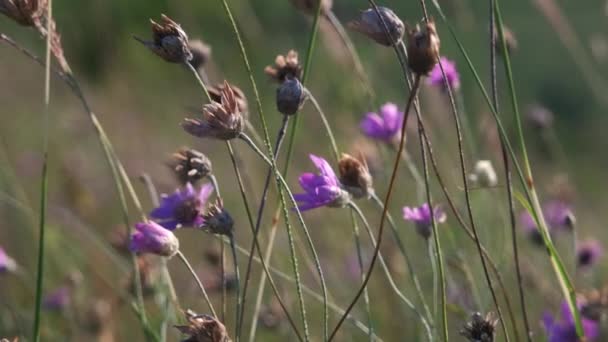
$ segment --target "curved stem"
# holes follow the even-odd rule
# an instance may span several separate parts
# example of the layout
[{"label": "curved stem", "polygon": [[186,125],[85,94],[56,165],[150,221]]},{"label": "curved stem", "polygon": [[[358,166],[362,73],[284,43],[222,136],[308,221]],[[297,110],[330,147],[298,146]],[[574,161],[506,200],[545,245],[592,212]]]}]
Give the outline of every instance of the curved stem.
[{"label": "curved stem", "polygon": [[178,251],[176,255],[177,255],[180,260],[186,267],[189,271],[196,282],[203,295],[204,298],[212,314],[215,318],[218,318],[216,311],[214,309],[206,290],[205,289],[203,285],[198,276],[186,258],[181,251]]},{"label": "curved stem", "polygon": [[316,99],[309,90],[305,90],[308,96],[315,109],[318,113],[324,126],[329,138],[334,156],[337,161],[340,157],[335,137],[324,112],[320,106]]}]

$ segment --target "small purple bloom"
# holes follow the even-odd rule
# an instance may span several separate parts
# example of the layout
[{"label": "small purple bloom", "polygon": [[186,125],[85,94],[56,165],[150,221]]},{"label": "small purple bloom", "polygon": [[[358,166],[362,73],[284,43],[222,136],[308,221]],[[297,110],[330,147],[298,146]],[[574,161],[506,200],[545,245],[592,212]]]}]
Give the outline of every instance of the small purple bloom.
[{"label": "small purple bloom", "polygon": [[360,126],[365,135],[371,138],[381,140],[387,143],[392,143],[399,137],[400,131],[404,118],[404,113],[399,111],[397,105],[391,103],[387,103],[380,108],[380,113],[370,112],[366,114],[365,118],[361,121]]},{"label": "small purple bloom", "polygon": [[12,272],[16,270],[17,269],[17,265],[14,259],[13,259],[9,256],[8,255],[2,247],[0,247],[0,274]]},{"label": "small purple bloom", "polygon": [[[418,233],[426,239],[428,239],[432,232],[432,227],[431,212],[430,207],[428,203],[425,203],[419,207],[407,207],[407,206],[403,208],[403,216],[406,221],[410,221],[415,223]],[[433,210],[434,218],[437,223],[442,223],[446,221],[447,215],[439,206],[435,206]]]},{"label": "small purple bloom", "polygon": [[141,253],[150,253],[168,257],[175,255],[179,249],[179,242],[173,232],[152,221],[146,223],[144,222],[137,223],[135,226],[136,232],[131,237],[129,248],[132,252]]},{"label": "small purple bloom", "polygon": [[[450,86],[452,90],[457,91],[460,87],[460,77],[458,71],[457,71],[455,62],[450,60],[445,57],[440,57],[440,63],[443,67],[446,77]],[[447,91],[440,66],[438,62],[434,67],[429,76],[427,82],[433,86],[440,87],[443,91]]]},{"label": "small purple bloom", "polygon": [[71,293],[72,291],[70,287],[66,286],[62,286],[54,290],[45,296],[43,300],[43,306],[46,310],[53,311],[60,311],[66,308],[70,304],[71,298]]},{"label": "small purple bloom", "polygon": [[579,267],[587,268],[592,266],[596,264],[603,254],[603,249],[599,241],[595,240],[587,240],[580,243],[577,247],[577,262]]},{"label": "small purple bloom", "polygon": [[293,195],[298,204],[299,211],[305,211],[324,206],[333,207],[342,207],[347,204],[350,199],[349,194],[342,189],[339,181],[334,171],[326,160],[311,154],[309,157],[319,171],[319,174],[307,173],[302,174],[299,178],[300,185],[305,193],[297,194]]},{"label": "small purple bloom", "polygon": [[[543,316],[543,323],[548,337],[547,342],[578,342],[579,340],[577,336],[573,316],[567,303],[563,302],[561,306],[561,318],[558,320],[549,313],[547,311]],[[599,336],[599,324],[597,321],[581,317],[582,321],[583,329],[588,341],[593,341]]]},{"label": "small purple bloom", "polygon": [[[544,204],[542,209],[543,211],[544,218],[550,232],[556,231],[560,229],[572,228],[575,219],[570,206],[566,203],[560,200],[552,200]],[[520,215],[519,221],[524,231],[529,234],[534,241],[542,244],[542,235],[538,229],[535,221],[528,211],[523,211]]]},{"label": "small purple bloom", "polygon": [[204,224],[203,214],[205,205],[209,197],[213,191],[213,186],[209,184],[202,185],[198,193],[195,189],[189,182],[182,190],[178,189],[171,195],[163,195],[160,206],[154,209],[149,215],[158,221],[160,225],[171,230],[182,227],[199,227]]}]

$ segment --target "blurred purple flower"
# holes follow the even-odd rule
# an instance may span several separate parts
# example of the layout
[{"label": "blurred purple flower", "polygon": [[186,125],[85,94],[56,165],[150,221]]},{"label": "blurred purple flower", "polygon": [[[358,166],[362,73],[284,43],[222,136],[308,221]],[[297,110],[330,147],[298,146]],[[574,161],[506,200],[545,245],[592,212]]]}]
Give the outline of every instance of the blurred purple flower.
[{"label": "blurred purple flower", "polygon": [[198,193],[190,183],[187,183],[185,187],[177,190],[171,195],[163,195],[160,206],[154,209],[149,215],[158,221],[160,225],[171,230],[184,226],[189,227],[198,227],[202,226],[204,222],[203,215],[205,205],[209,197],[213,191],[213,186],[209,184],[202,185]]},{"label": "blurred purple flower", "polygon": [[312,154],[308,156],[319,171],[319,174],[307,173],[302,174],[299,178],[300,185],[305,193],[297,194],[293,195],[298,204],[299,211],[305,211],[324,206],[333,207],[342,207],[347,204],[350,199],[350,195],[346,191],[342,189],[339,181],[335,173],[327,161]]},{"label": "blurred purple flower", "polygon": [[152,221],[146,222],[148,223],[140,222],[135,225],[136,232],[131,237],[129,248],[132,252],[141,253],[150,253],[168,257],[175,255],[179,249],[179,242],[173,233],[173,232]]},{"label": "blurred purple flower", "polygon": [[[440,62],[443,67],[446,77],[451,88],[454,92],[460,88],[460,77],[458,71],[457,71],[455,62],[450,60],[445,57],[441,57]],[[443,91],[447,91],[443,78],[443,74],[440,66],[438,62],[434,67],[430,74],[428,78],[427,83],[433,86],[439,87]]]},{"label": "blurred purple flower", "polygon": [[66,308],[70,303],[71,299],[71,295],[72,289],[67,286],[63,286],[54,290],[46,295],[43,300],[43,304],[44,309],[51,311],[60,311]]},{"label": "blurred purple flower", "polygon": [[[558,320],[549,313],[547,311],[543,316],[543,322],[547,335],[547,342],[578,342],[579,340],[577,336],[574,320],[571,311],[566,302],[563,302],[561,306],[561,318]],[[582,317],[582,321],[583,329],[588,341],[593,341],[599,336],[599,323],[596,321]]]},{"label": "blurred purple flower", "polygon": [[9,256],[1,246],[0,249],[0,274],[12,272],[16,270],[17,269],[17,265],[14,259]]},{"label": "blurred purple flower", "polygon": [[[542,208],[545,221],[547,223],[548,229],[552,232],[562,229],[571,228],[575,219],[570,206],[566,202],[559,200],[552,200],[545,203]],[[542,237],[534,219],[525,209],[520,215],[519,221],[524,231],[531,236],[532,239],[536,242],[542,243]]]},{"label": "blurred purple flower", "polygon": [[584,268],[593,266],[600,259],[603,254],[603,249],[599,241],[592,239],[594,240],[587,240],[580,243],[577,247],[577,260],[578,266]]},{"label": "blurred purple flower", "polygon": [[[428,203],[425,203],[419,207],[407,207],[407,206],[403,208],[403,216],[406,221],[410,221],[414,223],[416,227],[418,233],[426,239],[428,239],[432,232],[432,227],[431,212],[430,207]],[[433,210],[434,218],[437,223],[442,223],[446,221],[447,215],[439,206],[435,206]]]},{"label": "blurred purple flower", "polygon": [[360,126],[365,135],[373,139],[381,140],[387,143],[392,143],[399,137],[400,131],[404,118],[404,113],[399,111],[398,106],[392,103],[387,103],[380,108],[380,113],[370,112],[366,114],[365,118],[361,121]]}]

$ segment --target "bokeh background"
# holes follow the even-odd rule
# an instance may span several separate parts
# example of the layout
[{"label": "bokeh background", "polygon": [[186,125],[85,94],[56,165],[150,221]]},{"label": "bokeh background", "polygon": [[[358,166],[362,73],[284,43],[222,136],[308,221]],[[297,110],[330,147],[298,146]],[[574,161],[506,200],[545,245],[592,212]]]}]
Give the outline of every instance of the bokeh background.
[{"label": "bokeh background", "polygon": [[[219,1],[54,0],[54,13],[67,57],[133,181],[146,209],[152,206],[145,186],[136,179],[145,172],[152,178],[159,192],[172,192],[177,185],[164,161],[181,145],[193,146],[211,157],[227,207],[236,219],[237,241],[248,249],[251,235],[225,146],[220,142],[194,139],[182,131],[178,123],[202,103],[203,95],[188,69],[163,62],[133,39],[133,35],[149,38],[149,18],[158,19],[163,12],[181,24],[191,38],[201,39],[212,47],[212,60],[204,67],[214,83],[227,80],[243,89],[253,107],[252,93],[238,48]],[[567,196],[577,217],[576,237],[569,233],[558,238],[557,244],[572,268],[572,239],[608,241],[605,224],[608,210],[605,180],[608,163],[606,131],[608,95],[608,3],[603,0],[574,1],[562,0],[511,0],[502,2],[504,19],[518,41],[512,57],[520,107],[526,112],[539,106],[554,113],[553,125],[541,131],[526,122],[525,131],[542,199]],[[98,341],[141,340],[140,330],[129,307],[115,299],[129,277],[130,264],[109,245],[113,232],[122,227],[121,209],[98,140],[78,101],[58,78],[53,78],[50,117],[50,216],[45,290],[48,294],[79,274],[69,310],[45,312],[43,327],[45,340],[61,341],[91,338],[92,312],[105,312]],[[0,336],[30,335],[36,263],[38,194],[42,153],[44,70],[9,46],[0,43],[0,245],[22,266],[18,275],[0,277]],[[331,26],[323,20],[308,85],[328,115],[342,152],[366,151],[376,161],[375,178],[377,192],[383,196],[394,152],[363,138],[357,124],[364,114],[389,101],[403,105],[407,99],[399,67],[392,49],[382,47],[349,30],[377,97],[370,103],[353,69],[349,56]],[[231,0],[244,39],[273,137],[282,120],[274,105],[275,84],[262,72],[265,66],[274,63],[275,56],[296,48],[303,60],[312,20],[284,0]],[[351,271],[354,253],[349,216],[347,210],[321,209],[305,214],[324,267],[333,301],[345,307],[356,290],[358,276]],[[455,237],[444,242],[452,298],[449,329],[455,337],[470,312],[494,310],[474,246],[461,232],[452,216],[442,228]],[[474,148],[467,153],[469,168],[477,159],[491,159],[501,175],[502,166],[490,113],[463,58],[444,25],[438,23],[443,55],[455,61],[461,73],[461,98],[470,127],[465,138]],[[475,191],[473,200],[482,240],[497,262],[515,299],[515,281],[503,180],[496,189]],[[488,1],[439,0],[485,82],[489,84],[489,46]],[[559,288],[544,252],[520,234],[531,324],[537,338],[542,338],[541,314],[558,309],[561,298]],[[453,122],[443,93],[424,85],[422,98],[439,163],[460,206],[464,209]],[[414,315],[400,304],[377,268],[370,290],[375,329],[385,341],[418,341],[421,328]],[[311,153],[331,158],[329,144],[317,114],[309,104],[301,111],[301,125],[288,180],[297,189],[297,174],[313,169],[307,154]],[[423,240],[401,218],[401,206],[416,204],[415,185],[403,169],[391,210],[425,287],[431,286],[431,270]],[[205,282],[218,281],[206,255],[217,247],[217,239],[195,230],[178,231],[183,249]],[[176,261],[168,262],[182,306],[204,313],[205,306],[185,268]],[[236,144],[252,201],[258,203],[266,169],[243,144]],[[45,45],[36,33],[0,16],[0,30],[43,57]],[[387,237],[383,250],[403,292],[414,297],[406,269],[392,239]],[[601,261],[590,271],[572,274],[579,290],[603,287],[607,266]],[[415,23],[423,17],[418,2],[386,0],[381,4],[391,7],[405,21]],[[368,2],[334,0],[333,12],[344,23],[354,19]],[[259,341],[282,341],[293,336],[279,315],[278,327],[260,327]],[[284,229],[280,230],[273,264],[291,275]],[[512,122],[506,81],[499,63],[498,85],[504,121]],[[315,339],[320,338],[320,304],[308,296]],[[295,314],[297,307],[293,283],[278,281]],[[366,340],[366,335],[347,323],[341,340]],[[407,147],[417,164],[421,166],[414,125]],[[276,201],[273,192],[261,238],[266,241]],[[304,282],[318,292],[315,274],[303,261]],[[361,204],[375,228],[380,214],[371,203]],[[468,298],[467,276],[480,288],[478,303]],[[146,300],[153,317],[161,315],[153,294]],[[250,303],[261,272],[256,265]],[[255,110],[250,115],[253,126],[260,128]],[[268,290],[264,302],[272,308],[272,294]],[[371,244],[365,239],[364,252],[371,256]],[[362,304],[354,312],[365,321]],[[229,314],[226,323],[230,330],[233,323]],[[169,340],[179,339],[171,330]],[[247,257],[239,254],[242,267]],[[138,217],[132,206],[132,221]]]}]

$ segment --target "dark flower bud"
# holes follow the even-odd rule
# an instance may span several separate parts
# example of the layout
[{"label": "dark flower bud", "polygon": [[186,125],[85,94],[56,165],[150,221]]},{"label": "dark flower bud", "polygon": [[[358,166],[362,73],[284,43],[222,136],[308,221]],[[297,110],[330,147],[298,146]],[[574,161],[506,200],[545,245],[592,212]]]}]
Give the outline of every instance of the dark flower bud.
[{"label": "dark flower bud", "polygon": [[321,1],[321,13],[327,13],[331,11],[333,4],[333,0],[290,0],[293,5],[299,10],[308,15],[315,15],[318,6]]},{"label": "dark flower bud", "polygon": [[211,58],[211,47],[200,40],[196,39],[197,40],[190,40],[188,44],[192,57],[189,62],[196,70],[204,66]]},{"label": "dark flower bud", "polygon": [[209,94],[213,102],[221,102],[222,93],[227,85],[229,85],[233,92],[239,109],[244,118],[246,119],[248,115],[248,102],[242,90],[238,87],[225,81],[224,83],[220,83],[208,88]]},{"label": "dark flower bud", "polygon": [[342,154],[342,156],[338,163],[339,175],[340,182],[347,191],[355,198],[369,198],[373,193],[373,181],[366,162],[362,157],[358,159],[347,154]]},{"label": "dark flower bud", "polygon": [[229,236],[232,236],[233,232],[234,221],[228,212],[224,210],[222,198],[217,198],[215,203],[210,205],[208,209],[206,214],[203,215],[204,222],[202,228],[211,233],[214,234]]},{"label": "dark flower bud", "polygon": [[153,52],[166,61],[173,63],[182,63],[190,61],[193,57],[188,44],[188,38],[185,32],[180,25],[175,22],[162,13],[160,24],[150,20],[152,25],[153,41],[145,41],[137,37],[134,38],[146,46]]},{"label": "dark flower bud", "polygon": [[182,342],[230,342],[231,340],[224,325],[219,321],[211,316],[207,315],[200,315],[188,309],[185,314],[189,325],[179,325],[175,326],[180,332],[190,336],[186,339]]},{"label": "dark flower bud", "polygon": [[21,25],[26,26],[34,26],[42,28],[42,19],[48,7],[48,0],[0,0],[0,12]]},{"label": "dark flower bud", "polygon": [[[349,27],[354,30],[359,32],[367,36],[383,46],[392,46],[402,40],[405,30],[405,26],[401,20],[391,9],[384,7],[378,7],[379,16],[374,7],[361,12],[359,18],[350,22]],[[389,34],[385,30],[385,24]]]},{"label": "dark flower bud", "polygon": [[210,160],[202,153],[196,150],[185,147],[182,147],[172,155],[171,159],[167,164],[175,173],[180,182],[184,185],[188,183],[194,184],[198,181],[208,176],[212,173],[212,165]]},{"label": "dark flower bud", "polygon": [[430,20],[424,24],[422,30],[418,24],[414,29],[409,31],[407,48],[409,68],[418,75],[426,75],[430,73],[438,62],[439,59],[440,41],[436,31],[434,21]]},{"label": "dark flower bud", "polygon": [[276,94],[276,103],[278,111],[285,115],[294,115],[301,109],[307,97],[306,91],[298,79],[294,78],[285,80],[279,87]]},{"label": "dark flower bud", "polygon": [[294,50],[290,50],[286,56],[278,55],[275,60],[275,64],[271,66],[267,66],[264,70],[264,72],[277,82],[282,83],[287,79],[296,78],[300,80],[302,75],[303,69],[299,63],[298,57],[298,53]]},{"label": "dark flower bud", "polygon": [[226,81],[221,91],[220,102],[213,102],[203,106],[201,118],[193,119],[186,118],[182,124],[185,131],[197,137],[206,138],[213,138],[221,140],[230,140],[239,136],[243,129],[244,122],[234,90]]},{"label": "dark flower bud", "polygon": [[490,313],[487,314],[485,319],[481,314],[477,312],[471,316],[470,321],[466,323],[463,329],[460,334],[466,338],[471,342],[493,342],[495,334],[495,328],[497,320],[493,319],[493,315]]}]

